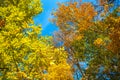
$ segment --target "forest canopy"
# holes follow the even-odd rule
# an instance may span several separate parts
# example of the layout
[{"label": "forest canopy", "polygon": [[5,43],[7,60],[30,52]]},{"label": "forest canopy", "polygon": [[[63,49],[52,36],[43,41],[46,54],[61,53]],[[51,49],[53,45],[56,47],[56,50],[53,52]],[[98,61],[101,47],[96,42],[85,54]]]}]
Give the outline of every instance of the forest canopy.
[{"label": "forest canopy", "polygon": [[[44,10],[42,7],[42,2],[39,0],[2,0],[0,3],[0,80],[119,80],[120,78],[120,4],[119,0],[96,0],[98,4],[94,4],[89,2],[84,2],[84,0],[71,0],[66,3],[60,3],[57,9],[52,12],[54,17],[53,16],[52,21],[60,29],[54,33],[53,36],[41,36],[42,25],[36,25],[33,19],[34,16],[41,14]],[[80,63],[84,63],[88,66],[86,68]],[[81,77],[78,76],[77,73],[81,73]],[[58,46],[57,44],[61,42]]]}]

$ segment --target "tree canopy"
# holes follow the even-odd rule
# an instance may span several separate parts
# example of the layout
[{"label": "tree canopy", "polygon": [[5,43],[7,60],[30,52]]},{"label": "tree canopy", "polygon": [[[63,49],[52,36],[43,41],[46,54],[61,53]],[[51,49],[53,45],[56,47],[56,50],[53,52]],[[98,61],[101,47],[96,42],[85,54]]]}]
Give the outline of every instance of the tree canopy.
[{"label": "tree canopy", "polygon": [[[68,3],[60,4],[58,9],[54,13],[55,18],[53,20],[60,29],[60,31],[55,33],[55,39],[56,39],[63,42],[65,44],[61,45],[67,48],[68,56],[73,58],[71,59],[73,60],[68,59],[70,60],[70,64],[77,65],[77,66],[79,70],[82,75],[82,79],[93,80],[101,80],[109,78],[111,80],[116,80],[120,78],[120,73],[119,69],[120,65],[119,66],[120,55],[119,57],[120,51],[120,41],[119,20],[120,16],[118,15],[120,14],[119,9],[119,4],[115,9],[116,4],[115,1],[109,0],[99,0],[99,5],[97,5],[97,6],[91,3],[83,3],[80,1],[76,1],[74,0]],[[81,65],[78,63],[83,61],[88,63],[88,65],[87,69],[82,69]],[[102,9],[100,12],[98,8],[98,7],[102,7]]]},{"label": "tree canopy", "polygon": [[[43,9],[42,8],[40,0],[2,0],[0,4],[0,79],[3,80],[28,80],[43,79],[43,80],[47,79],[52,80],[56,80],[56,76],[59,79],[65,80],[70,79],[68,80],[72,80],[72,74],[69,66],[66,61],[67,57],[66,51],[64,51],[64,48],[55,48],[52,44],[52,38],[50,37],[37,36],[41,34],[41,25],[35,25],[33,20],[32,18],[36,15],[42,12]],[[64,70],[64,74],[62,71],[59,70]],[[56,72],[53,71],[57,70],[56,71]],[[57,76],[60,75],[62,76]]]},{"label": "tree canopy", "polygon": [[[74,80],[74,75],[78,70],[82,76],[81,80],[107,80],[105,79],[114,80],[120,80],[120,6],[116,5],[117,0],[97,0],[98,4],[96,5],[89,2],[82,2],[82,0],[71,0],[66,3],[62,3],[58,5],[58,9],[53,12],[54,17],[53,17],[52,21],[56,24],[59,29],[53,36],[41,36],[42,25],[35,25],[33,18],[35,16],[42,13],[43,10],[41,0],[2,0],[0,3],[0,79],[3,80]],[[83,66],[80,62],[87,63],[87,68],[84,68],[84,64]],[[60,42],[59,46],[57,44]],[[80,78],[77,79],[80,80]]]}]

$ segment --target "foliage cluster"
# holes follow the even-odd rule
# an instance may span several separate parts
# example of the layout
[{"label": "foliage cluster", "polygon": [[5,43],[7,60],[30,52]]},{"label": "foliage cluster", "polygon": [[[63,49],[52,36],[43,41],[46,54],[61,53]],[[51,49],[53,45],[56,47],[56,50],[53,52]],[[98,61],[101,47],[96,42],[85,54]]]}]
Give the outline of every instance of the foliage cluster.
[{"label": "foliage cluster", "polygon": [[[67,80],[67,79],[72,80],[72,74],[70,68],[70,66],[66,63],[67,55],[65,50],[64,52],[64,48],[57,48],[52,45],[52,39],[51,37],[47,37],[39,36],[42,30],[41,25],[34,25],[34,22],[32,18],[36,15],[42,12],[43,9],[42,8],[40,0],[0,0],[0,80],[39,80],[43,79],[44,80],[48,79],[49,80],[56,80],[58,77],[58,79]],[[64,72],[61,71],[65,70],[64,71]]]},{"label": "foliage cluster", "polygon": [[[72,2],[59,5],[59,8],[54,13],[55,19],[53,19],[53,20],[60,29],[60,31],[54,34],[56,35],[54,36],[58,36],[54,38],[56,39],[63,42],[64,43],[62,46],[66,47],[68,52],[68,56],[70,61],[69,63],[73,65],[77,65],[79,70],[80,71],[82,75],[82,79],[91,80],[104,80],[108,78],[112,80],[119,80],[120,76],[120,31],[120,15],[119,17],[120,11],[120,7],[114,8],[114,5],[117,5],[111,0],[99,0],[99,4],[98,7],[103,7],[103,11],[102,9],[100,13],[96,8],[95,5],[90,4],[92,3],[84,3],[73,1]],[[82,69],[80,64],[77,64],[82,61],[83,63],[83,61],[88,63],[88,68],[83,70]],[[72,58],[72,59],[69,58],[73,57]],[[112,12],[111,10],[112,8]]]}]

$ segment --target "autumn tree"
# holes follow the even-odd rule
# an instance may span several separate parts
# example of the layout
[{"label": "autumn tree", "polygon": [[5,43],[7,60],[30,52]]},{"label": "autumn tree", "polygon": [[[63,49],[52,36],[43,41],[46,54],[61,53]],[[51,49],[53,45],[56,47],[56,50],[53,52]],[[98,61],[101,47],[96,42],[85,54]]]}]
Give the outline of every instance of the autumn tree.
[{"label": "autumn tree", "polygon": [[[119,40],[119,6],[111,11],[109,11],[108,4],[103,5],[104,16],[97,14],[100,13],[96,11],[92,4],[88,3],[83,3],[79,5],[78,6],[77,2],[71,2],[73,3],[65,4],[61,4],[54,14],[55,18],[53,21],[55,21],[56,25],[60,28],[60,31],[54,34],[56,35],[55,39],[62,41],[64,42],[63,46],[66,47],[69,55],[72,56],[72,65],[76,64],[77,65],[78,65],[79,69],[82,74],[83,78],[81,79],[100,80],[101,80],[109,78],[113,80],[115,80],[119,79],[120,74],[119,73],[119,59],[120,59],[119,55],[120,51]],[[88,66],[89,65],[87,69],[81,70],[81,66],[75,63],[81,62],[79,61],[83,61],[88,62]],[[94,19],[94,17],[100,15],[98,16],[102,19]],[[107,1],[109,0],[105,0]]]},{"label": "autumn tree", "polygon": [[[71,78],[72,73],[70,68],[68,64],[66,62],[67,55],[63,48],[56,48],[53,46],[51,41],[47,41],[52,39],[50,38],[52,37],[41,37],[43,36],[38,37],[39,34],[40,36],[41,30],[41,25],[34,25],[34,22],[32,18],[36,15],[42,12],[42,9],[40,0],[2,0],[4,1],[0,1],[0,79],[3,80],[22,80],[22,79],[26,80],[31,79],[29,80],[40,79],[45,79],[47,78],[51,80],[51,76],[52,76],[52,80],[56,78],[57,76],[60,75],[60,79],[64,80],[64,78],[67,80],[67,79],[72,80],[72,76]],[[59,74],[58,71],[55,73],[52,71],[57,70],[56,68],[61,71]],[[66,72],[64,73],[63,74],[61,68],[62,69]],[[61,66],[61,65],[64,61],[64,65]],[[45,74],[47,74],[47,77],[45,77]],[[57,74],[59,75],[55,75],[54,75],[55,74]],[[67,73],[69,74],[64,74]]]},{"label": "autumn tree", "polygon": [[[70,64],[74,65],[74,64],[78,65],[78,67],[84,77],[84,74],[80,67],[79,62],[79,60],[74,56],[78,54],[78,52],[77,52],[73,49],[77,47],[73,46],[72,47],[72,43],[75,41],[79,41],[84,42],[83,37],[84,39],[84,31],[86,31],[89,27],[94,25],[92,21],[94,20],[92,19],[96,16],[97,12],[94,9],[94,8],[91,3],[84,3],[80,5],[76,2],[73,3],[61,4],[54,14],[55,18],[54,20],[53,18],[53,20],[60,29],[60,32],[56,32],[55,35],[57,36],[56,39],[60,41],[63,41],[64,45],[67,49],[69,57],[72,57],[72,60],[70,60]],[[81,53],[85,52],[84,51],[84,45],[83,43],[81,44],[82,43],[78,44],[80,43],[76,44],[76,46],[79,45],[79,46],[81,45],[83,46],[79,48]]]}]

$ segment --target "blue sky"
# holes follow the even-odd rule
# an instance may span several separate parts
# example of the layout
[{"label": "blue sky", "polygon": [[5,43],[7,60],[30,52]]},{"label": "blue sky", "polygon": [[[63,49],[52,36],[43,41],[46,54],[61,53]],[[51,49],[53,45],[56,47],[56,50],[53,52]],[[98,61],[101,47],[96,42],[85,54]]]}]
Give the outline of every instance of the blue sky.
[{"label": "blue sky", "polygon": [[57,7],[57,2],[64,2],[68,0],[41,0],[41,1],[43,5],[42,8],[43,6],[43,12],[34,17],[35,24],[38,24],[36,25],[41,24],[43,29],[42,31],[42,35],[52,35],[53,31],[58,30],[58,29],[55,24],[53,24],[48,20],[54,16],[51,15],[51,11],[52,12],[54,8],[55,10],[58,6]]},{"label": "blue sky", "polygon": [[[53,32],[57,30],[58,30],[58,29],[55,24],[53,24],[48,20],[54,16],[51,15],[51,11],[52,13],[53,9],[57,9],[58,8],[57,3],[60,2],[60,3],[65,2],[70,0],[41,0],[41,1],[43,5],[42,8],[43,6],[43,12],[34,17],[35,24],[38,24],[36,25],[41,24],[42,26],[43,31],[42,29],[42,35],[52,35]],[[94,0],[82,0],[83,2],[92,1],[96,1]]]}]

